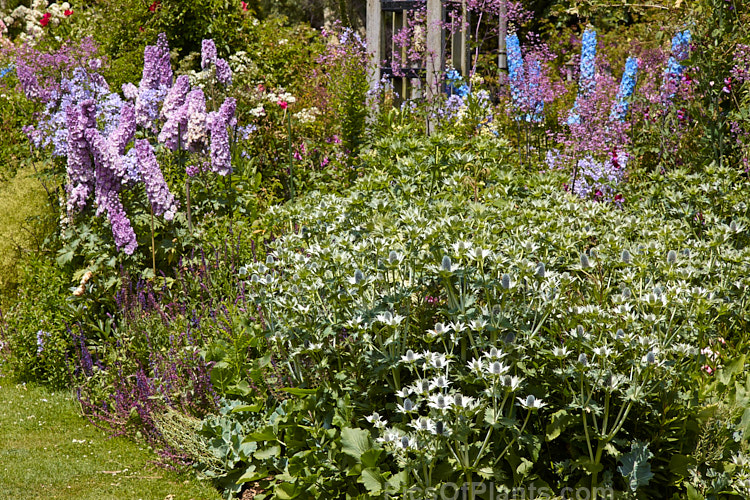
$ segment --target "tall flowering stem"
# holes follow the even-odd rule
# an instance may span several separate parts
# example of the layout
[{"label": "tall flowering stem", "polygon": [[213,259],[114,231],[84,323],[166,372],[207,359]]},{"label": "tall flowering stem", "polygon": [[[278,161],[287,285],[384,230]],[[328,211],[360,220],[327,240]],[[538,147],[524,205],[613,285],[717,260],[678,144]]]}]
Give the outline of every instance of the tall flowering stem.
[{"label": "tall flowering stem", "polygon": [[294,184],[293,157],[292,130],[291,114],[286,108],[284,110],[287,120],[288,141],[289,161],[289,170],[290,192],[290,199],[294,200],[295,195]]},{"label": "tall flowering stem", "polygon": [[596,31],[589,25],[584,32],[582,38],[582,49],[580,63],[580,71],[578,95],[575,102],[568,119],[568,124],[574,124],[579,122],[580,118],[578,109],[580,104],[581,99],[588,97],[596,88],[595,70],[596,58],[596,48],[597,42]]},{"label": "tall flowering stem", "polygon": [[506,38],[506,43],[508,59],[508,66],[511,94],[513,105],[518,108],[522,107],[522,101],[523,97],[522,86],[524,79],[524,74],[523,59],[521,51],[520,44],[517,34],[513,33]]},{"label": "tall flowering stem", "polygon": [[673,37],[671,45],[671,55],[668,59],[664,74],[663,91],[664,105],[670,103],[676,92],[680,82],[684,69],[681,62],[687,58],[689,54],[691,39],[691,34],[688,29],[678,33]]},{"label": "tall flowering stem", "polygon": [[628,110],[628,100],[633,94],[635,87],[639,63],[637,58],[632,56],[627,59],[619,90],[612,108],[610,115],[610,120],[624,121]]}]

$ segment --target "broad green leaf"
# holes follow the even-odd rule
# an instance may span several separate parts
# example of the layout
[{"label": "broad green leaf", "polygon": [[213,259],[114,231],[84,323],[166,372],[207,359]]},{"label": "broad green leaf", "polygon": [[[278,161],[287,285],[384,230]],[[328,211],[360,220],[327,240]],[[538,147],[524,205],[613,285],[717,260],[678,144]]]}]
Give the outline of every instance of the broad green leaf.
[{"label": "broad green leaf", "polygon": [[362,465],[369,468],[376,466],[378,462],[383,450],[374,448],[372,448],[362,453],[361,458]]},{"label": "broad green leaf", "polygon": [[253,455],[253,457],[259,460],[263,460],[274,457],[278,457],[281,453],[281,449],[279,445],[272,445],[255,452]]},{"label": "broad green leaf", "polygon": [[356,428],[345,428],[341,430],[341,435],[342,451],[359,462],[361,462],[362,456],[367,451],[372,449],[372,440],[369,432],[365,430]]},{"label": "broad green leaf", "polygon": [[631,451],[623,455],[620,460],[623,465],[618,467],[618,469],[628,482],[630,489],[634,492],[641,486],[646,486],[654,475],[651,471],[651,467],[648,461],[653,455],[648,449],[648,443],[639,441],[635,441],[631,446]]},{"label": "broad green leaf", "polygon": [[570,414],[565,410],[559,410],[551,415],[551,422],[546,427],[546,440],[551,441],[559,437],[564,430],[575,420],[574,416]]},{"label": "broad green leaf", "polygon": [[692,485],[688,484],[686,485],[687,493],[687,499],[690,500],[705,500],[705,497],[698,492]]},{"label": "broad green leaf", "polygon": [[368,468],[363,470],[359,480],[371,494],[379,494],[383,489],[384,479],[382,474],[378,468]]}]

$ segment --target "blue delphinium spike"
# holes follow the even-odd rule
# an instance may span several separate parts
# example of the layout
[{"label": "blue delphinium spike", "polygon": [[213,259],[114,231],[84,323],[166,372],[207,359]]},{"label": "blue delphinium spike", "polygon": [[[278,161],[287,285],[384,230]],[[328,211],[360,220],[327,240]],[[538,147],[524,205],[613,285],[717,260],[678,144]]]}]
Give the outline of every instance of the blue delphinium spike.
[{"label": "blue delphinium spike", "polygon": [[523,99],[524,95],[523,90],[524,72],[523,59],[519,40],[517,34],[511,34],[506,36],[506,45],[508,60],[508,65],[511,93],[512,100],[516,108],[521,108],[523,104]]},{"label": "blue delphinium spike", "polygon": [[612,108],[610,116],[610,120],[615,120],[624,121],[628,110],[628,101],[635,89],[638,67],[638,59],[632,56],[627,59],[619,90]]},{"label": "blue delphinium spike", "polygon": [[579,100],[589,95],[596,88],[595,73],[596,47],[597,43],[596,31],[591,26],[587,27],[582,36],[582,49],[580,63],[580,73],[578,94],[573,108],[570,113],[568,120],[568,125],[580,123],[580,118],[578,114]]},{"label": "blue delphinium spike", "polygon": [[542,72],[541,64],[538,59],[533,58],[529,63],[528,68],[528,77],[529,81],[528,86],[528,94],[527,98],[534,99],[532,113],[527,114],[526,120],[530,122],[538,123],[542,121],[544,105],[544,101],[538,98],[538,92],[539,82]]},{"label": "blue delphinium spike", "polygon": [[668,100],[672,98],[676,92],[679,81],[683,71],[682,61],[688,57],[690,48],[691,38],[691,34],[689,30],[684,30],[683,32],[679,32],[673,37],[671,47],[671,55],[668,60],[664,75],[663,90]]}]

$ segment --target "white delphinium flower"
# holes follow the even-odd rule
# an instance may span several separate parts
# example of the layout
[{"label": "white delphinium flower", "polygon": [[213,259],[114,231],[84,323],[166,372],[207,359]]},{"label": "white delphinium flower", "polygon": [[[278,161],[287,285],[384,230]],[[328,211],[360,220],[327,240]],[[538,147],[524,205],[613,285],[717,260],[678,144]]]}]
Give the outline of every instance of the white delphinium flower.
[{"label": "white delphinium flower", "polygon": [[369,416],[365,417],[366,421],[373,425],[376,429],[382,429],[387,428],[388,422],[381,417],[378,412],[375,412]]},{"label": "white delphinium flower", "polygon": [[548,404],[544,402],[540,399],[537,399],[532,393],[525,398],[518,397],[517,399],[522,407],[529,410],[537,410],[547,405]]}]

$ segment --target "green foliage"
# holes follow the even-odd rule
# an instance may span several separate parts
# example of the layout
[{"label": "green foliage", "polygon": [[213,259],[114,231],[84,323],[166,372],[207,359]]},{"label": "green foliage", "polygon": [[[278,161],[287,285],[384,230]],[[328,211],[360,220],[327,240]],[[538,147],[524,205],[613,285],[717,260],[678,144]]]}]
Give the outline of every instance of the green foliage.
[{"label": "green foliage", "polygon": [[[50,186],[42,183],[34,170],[34,166],[30,164],[17,172],[6,182],[0,182],[0,211],[3,215],[0,219],[0,293],[4,295],[11,292],[19,280],[18,266],[27,256],[36,254],[44,249],[44,241],[54,230],[55,219],[47,192],[44,188]],[[6,300],[0,300],[1,305]]]},{"label": "green foliage", "polygon": [[68,329],[71,319],[71,311],[68,305],[70,283],[66,275],[49,260],[35,256],[26,261],[22,280],[19,284],[18,293],[14,298],[15,305],[4,311],[2,329],[9,353],[8,367],[12,375],[22,381],[45,383],[56,388],[67,386],[70,380],[69,363],[72,359],[74,341]]},{"label": "green foliage", "polygon": [[[381,444],[375,471],[361,468],[358,494],[438,487],[449,482],[491,481],[508,488],[539,483],[556,490],[577,485],[639,491],[650,498],[667,498],[691,481],[684,460],[719,435],[704,425],[701,385],[711,378],[702,367],[719,336],[738,347],[745,342],[746,281],[736,265],[750,248],[743,229],[749,218],[741,194],[747,181],[725,169],[712,170],[687,201],[684,197],[685,171],[654,177],[626,196],[630,203],[621,210],[568,197],[560,188],[563,178],[526,172],[522,178],[499,160],[510,153],[501,142],[483,134],[468,142],[439,135],[419,140],[405,132],[381,140],[360,156],[368,172],[344,195],[312,193],[295,204],[271,208],[267,219],[278,236],[269,247],[271,258],[240,268],[260,315],[274,376],[263,376],[271,396],[254,400],[263,403],[267,428],[250,439],[259,449],[235,467],[249,482],[275,475],[274,495],[334,495],[341,483],[325,464],[340,462],[335,449],[354,460],[365,447],[365,429]],[[289,423],[305,414],[305,434],[323,425],[329,455],[305,446],[318,465],[291,468],[299,455]],[[350,408],[338,426],[323,403]],[[713,462],[726,471],[728,450]],[[704,227],[697,229],[691,219],[700,210]],[[417,410],[405,410],[407,397]],[[740,426],[740,414],[727,421]]]},{"label": "green foliage", "polygon": [[740,163],[743,151],[738,146],[737,133],[731,131],[732,120],[747,114],[747,108],[743,109],[732,92],[727,92],[727,78],[731,78],[730,70],[737,61],[735,57],[739,44],[750,44],[750,33],[748,26],[750,4],[744,0],[721,1],[717,0],[704,0],[695,5],[691,16],[695,21],[693,43],[701,49],[692,52],[688,63],[700,69],[695,84],[696,98],[692,105],[692,113],[697,123],[697,136],[701,149],[702,158],[705,163],[714,162],[720,165],[736,165]]}]

